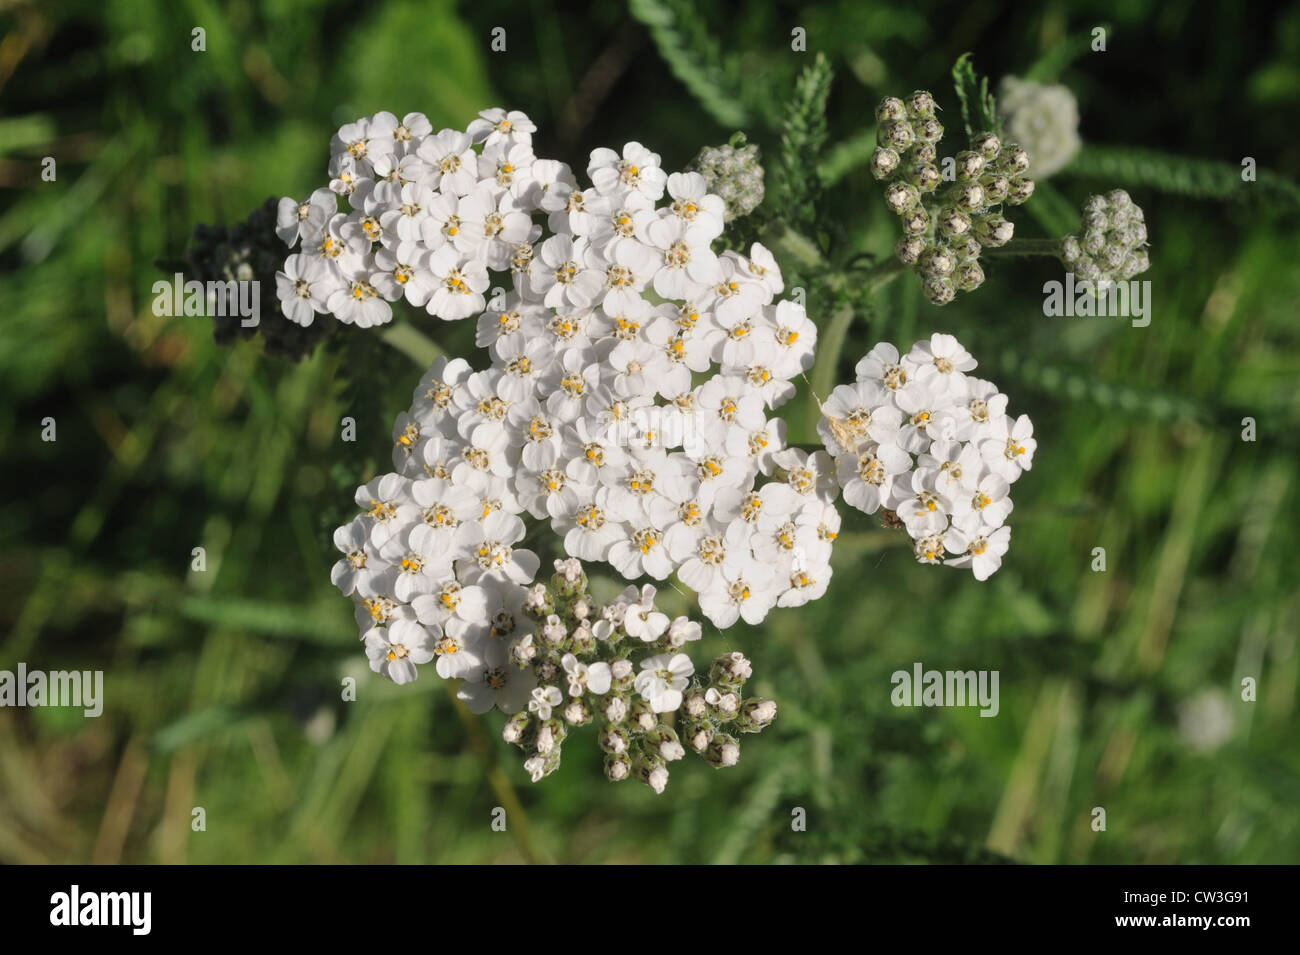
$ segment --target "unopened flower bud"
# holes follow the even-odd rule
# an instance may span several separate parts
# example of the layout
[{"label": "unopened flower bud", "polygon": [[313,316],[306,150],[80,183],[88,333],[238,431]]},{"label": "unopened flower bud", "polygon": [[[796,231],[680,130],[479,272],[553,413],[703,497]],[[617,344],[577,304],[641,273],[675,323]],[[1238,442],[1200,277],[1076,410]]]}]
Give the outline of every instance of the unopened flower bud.
[{"label": "unopened flower bud", "polygon": [[518,639],[510,647],[510,660],[521,668],[530,665],[537,655],[537,649],[534,643],[534,635],[530,633]]},{"label": "unopened flower bud", "polygon": [[560,596],[567,599],[572,598],[585,591],[588,581],[580,561],[575,558],[554,561],[555,573],[552,579],[552,585]]},{"label": "unopened flower bud", "polygon": [[1002,150],[998,159],[999,168],[1013,176],[1027,171],[1030,165],[1030,158],[1026,150],[1015,144],[1007,144]]},{"label": "unopened flower bud", "polygon": [[991,132],[982,132],[975,135],[971,141],[972,149],[982,155],[987,162],[997,158],[1001,149],[1001,142],[998,136]]},{"label": "unopened flower bud", "polygon": [[973,260],[959,264],[953,273],[952,280],[955,288],[964,292],[969,292],[978,288],[984,281],[985,275],[978,262]]},{"label": "unopened flower bud", "polygon": [[658,794],[662,794],[667,784],[669,777],[669,771],[662,760],[653,756],[642,756],[634,761],[632,765],[633,773],[637,779],[649,786]]},{"label": "unopened flower bud", "polygon": [[1080,259],[1084,253],[1077,238],[1073,235],[1067,235],[1061,239],[1061,246],[1060,257],[1062,261],[1067,267],[1072,265]]},{"label": "unopened flower bud", "polygon": [[989,215],[979,219],[975,226],[974,232],[978,240],[984,245],[990,247],[1001,247],[1011,240],[1014,234],[1014,224],[999,215]]},{"label": "unopened flower bud", "polygon": [[972,261],[979,258],[983,248],[975,237],[969,234],[952,239],[949,244],[950,249],[960,262]]},{"label": "unopened flower bud", "polygon": [[908,97],[906,103],[907,115],[913,119],[926,119],[934,116],[936,105],[931,93],[924,90],[916,90]]},{"label": "unopened flower bud", "polygon": [[598,737],[598,744],[604,752],[614,754],[627,753],[629,739],[627,731],[620,726],[606,725],[601,730]]},{"label": "unopened flower bud", "polygon": [[560,669],[557,663],[549,659],[539,659],[534,662],[533,670],[540,684],[544,686],[555,683],[560,679]]},{"label": "unopened flower bud", "polygon": [[704,753],[714,738],[715,732],[710,724],[706,722],[690,722],[684,728],[684,733],[683,737],[692,750],[698,753]]},{"label": "unopened flower bud", "polygon": [[917,162],[912,165],[908,172],[908,181],[923,193],[929,193],[934,191],[943,180],[938,169],[933,163],[925,162]]},{"label": "unopened flower bud", "polygon": [[683,699],[682,710],[686,717],[693,719],[703,718],[708,712],[708,706],[703,688],[696,687],[686,692]]},{"label": "unopened flower bud", "polygon": [[884,147],[879,147],[873,152],[870,162],[871,174],[878,180],[885,180],[896,171],[899,165],[900,159],[898,152],[890,148]]},{"label": "unopened flower bud", "polygon": [[924,277],[922,283],[922,291],[927,300],[936,305],[944,305],[950,303],[955,296],[955,289],[950,279],[940,275],[929,274]]},{"label": "unopened flower bud", "polygon": [[570,634],[570,645],[573,652],[578,655],[590,655],[596,650],[596,639],[589,622],[583,619]]},{"label": "unopened flower bud", "polygon": [[949,209],[942,213],[938,221],[939,230],[944,236],[953,237],[964,235],[971,228],[971,217],[958,209]]},{"label": "unopened flower bud", "polygon": [[636,733],[644,733],[654,729],[658,723],[658,718],[648,701],[637,697],[629,705],[629,720],[632,731]]},{"label": "unopened flower bud", "polygon": [[876,118],[879,123],[891,122],[904,119],[907,114],[905,105],[899,97],[887,97],[876,107]]},{"label": "unopened flower bud", "polygon": [[916,263],[922,253],[926,250],[927,246],[925,239],[917,235],[903,236],[895,245],[895,254],[898,260],[906,265],[912,265]]},{"label": "unopened flower bud", "polygon": [[756,698],[744,701],[736,720],[736,726],[743,732],[756,733],[771,724],[777,715],[777,707],[775,701]]},{"label": "unopened flower bud", "polygon": [[994,204],[1002,201],[1006,198],[1011,186],[1011,180],[1003,174],[996,173],[984,176],[981,180],[987,203]]},{"label": "unopened flower bud", "polygon": [[631,760],[625,753],[607,754],[604,761],[604,770],[606,778],[613,782],[619,782],[629,778],[631,771]]},{"label": "unopened flower bud", "polygon": [[1013,179],[1005,200],[1012,205],[1021,205],[1031,197],[1034,191],[1035,185],[1033,179],[1023,178]]},{"label": "unopened flower bud", "polygon": [[561,618],[555,614],[550,614],[546,619],[541,631],[543,641],[552,649],[560,647],[564,642],[567,635],[567,628]]},{"label": "unopened flower bud", "polygon": [[727,734],[718,734],[710,743],[705,753],[707,761],[716,768],[723,768],[736,765],[739,758],[739,743],[737,739]]},{"label": "unopened flower bud", "polygon": [[935,118],[931,117],[917,121],[912,128],[915,138],[922,142],[934,144],[942,139],[944,132],[944,126]]},{"label": "unopened flower bud", "polygon": [[1089,228],[1085,230],[1082,239],[1082,244],[1084,251],[1091,255],[1099,255],[1106,245],[1106,234],[1103,229],[1095,228]]},{"label": "unopened flower bud", "polygon": [[962,181],[971,181],[977,179],[985,170],[985,160],[982,154],[971,150],[964,150],[957,153],[955,159],[955,168],[958,179]]},{"label": "unopened flower bud", "polygon": [[878,146],[891,149],[897,152],[905,150],[912,144],[914,137],[912,127],[906,122],[900,121],[881,123],[877,128],[877,140]]},{"label": "unopened flower bud", "polygon": [[704,178],[707,191],[723,199],[725,206],[724,220],[729,222],[736,218],[747,215],[760,205],[764,196],[764,174],[757,145],[745,142],[743,135],[737,135],[729,145],[704,148],[690,166]]},{"label": "unopened flower bud", "polygon": [[959,186],[953,194],[953,201],[958,209],[967,213],[972,213],[984,206],[986,202],[985,194],[982,186],[975,182],[969,182]]},{"label": "unopened flower bud", "polygon": [[933,246],[925,251],[919,258],[917,263],[918,267],[924,272],[942,275],[948,275],[952,273],[956,265],[956,259],[947,246]]},{"label": "unopened flower bud", "polygon": [[904,232],[910,235],[921,235],[928,230],[930,223],[930,217],[924,207],[918,206],[903,216],[901,221]]},{"label": "unopened flower bud", "polygon": [[920,192],[917,187],[906,182],[897,181],[891,183],[885,188],[884,195],[886,204],[890,210],[896,214],[901,215],[915,208],[919,202]]},{"label": "unopened flower bud", "polygon": [[934,143],[921,141],[916,141],[911,149],[910,155],[912,160],[919,163],[935,163],[937,156],[937,149]]},{"label": "unopened flower bud", "polygon": [[595,613],[596,609],[594,603],[589,596],[584,594],[575,599],[570,607],[570,611],[576,620],[583,621],[587,621],[591,619]]},{"label": "unopened flower bud", "polygon": [[652,747],[655,754],[667,762],[675,761],[684,757],[685,751],[675,731],[665,724],[661,724],[652,733],[648,734],[646,742],[648,746]]}]

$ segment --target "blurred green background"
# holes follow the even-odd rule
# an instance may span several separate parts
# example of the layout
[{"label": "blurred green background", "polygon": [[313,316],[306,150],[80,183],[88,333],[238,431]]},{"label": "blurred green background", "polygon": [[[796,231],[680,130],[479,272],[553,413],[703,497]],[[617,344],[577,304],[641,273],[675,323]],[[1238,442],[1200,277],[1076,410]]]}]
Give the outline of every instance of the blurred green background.
[{"label": "blurred green background", "polygon": [[[1296,727],[1297,546],[1300,193],[1279,180],[1240,182],[1241,157],[1294,182],[1300,169],[1300,7],[1127,0],[1104,17],[1083,0],[1025,5],[933,2],[697,5],[655,0],[602,4],[447,2],[6,0],[0,4],[0,450],[0,669],[104,669],[106,708],[97,721],[63,709],[0,709],[0,862],[808,862],[1014,860],[1059,863],[1295,862],[1300,848],[1300,755]],[[263,356],[258,340],[218,348],[208,319],[155,317],[149,306],[159,260],[180,257],[195,223],[236,223],[268,195],[302,195],[323,182],[330,134],[343,122],[383,108],[461,127],[485,106],[522,108],[540,124],[535,150],[584,170],[589,149],[636,139],[659,151],[670,170],[741,128],[774,159],[795,77],[820,52],[835,69],[821,169],[837,249],[887,255],[893,228],[865,166],[878,99],[928,87],[960,127],[949,71],[968,49],[979,72],[1063,81],[1079,97],[1084,152],[1050,183],[1067,212],[1089,194],[1122,185],[1144,209],[1151,236],[1153,322],[1043,318],[1041,284],[1061,274],[1052,260],[996,260],[984,287],[941,310],[924,302],[911,275],[889,284],[849,325],[837,377],[873,344],[954,332],[1037,430],[1037,466],[1016,485],[1012,552],[989,583],[915,564],[903,539],[848,508],[826,598],[709,639],[755,660],[754,689],[779,701],[777,724],[744,742],[740,765],[719,773],[693,757],[675,765],[667,794],[604,782],[594,741],[571,741],[562,770],[534,787],[499,736],[501,714],[466,720],[434,673],[397,689],[367,671],[347,602],[329,586],[330,530],[350,507],[351,489],[388,455],[390,424],[423,371],[404,351],[351,336],[297,364]],[[1001,711],[894,709],[889,674],[919,661],[929,668],[1000,670]],[[473,329],[411,316],[415,325],[448,352],[470,354]],[[1018,236],[1045,236],[1052,196],[1018,211]],[[349,389],[348,363],[365,348],[390,374]],[[807,404],[791,409],[791,439],[811,440]],[[342,415],[358,416],[357,443],[338,440]],[[358,676],[359,700],[340,701],[343,676]],[[1085,45],[1099,24],[1109,27],[1104,54]],[[508,832],[489,828],[496,805],[509,808]],[[808,53],[789,50],[793,27],[806,29]],[[57,158],[57,181],[40,181],[43,156]],[[193,547],[207,549],[207,571],[190,572]],[[41,441],[42,418],[57,419],[57,442]],[[1258,681],[1257,702],[1241,701],[1242,678]],[[821,323],[829,314],[810,288],[809,313]],[[490,51],[493,27],[506,29],[506,52]],[[194,26],[206,29],[206,53],[190,50]],[[807,810],[807,832],[791,831],[793,808]],[[206,832],[191,831],[192,808],[206,810]],[[1258,441],[1241,440],[1245,416],[1257,421]],[[1106,548],[1106,572],[1091,570],[1093,548]],[[1090,828],[1093,807],[1107,810],[1106,831]]]}]

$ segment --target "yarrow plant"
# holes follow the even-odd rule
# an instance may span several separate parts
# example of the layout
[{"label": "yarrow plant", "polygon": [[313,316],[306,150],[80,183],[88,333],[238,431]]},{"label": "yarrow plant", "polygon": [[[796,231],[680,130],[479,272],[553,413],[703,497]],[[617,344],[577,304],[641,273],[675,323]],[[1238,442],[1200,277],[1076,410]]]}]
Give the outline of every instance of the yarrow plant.
[{"label": "yarrow plant", "polygon": [[[570,733],[592,722],[610,781],[635,778],[662,793],[670,764],[692,749],[718,768],[738,761],[738,734],[760,731],[776,718],[775,701],[742,695],[753,666],[739,650],[699,666],[691,656],[704,624],[658,609],[659,583],[690,588],[701,616],[716,628],[759,624],[775,608],[798,607],[827,593],[840,523],[837,499],[907,531],[918,561],[969,569],[980,582],[997,570],[1009,546],[1010,486],[1031,468],[1036,445],[1028,416],[1011,417],[997,385],[973,375],[976,361],[954,336],[936,333],[905,352],[879,343],[856,365],[856,380],[819,399],[821,448],[788,446],[780,409],[814,363],[819,331],[798,297],[785,300],[781,267],[762,241],[741,254],[733,222],[756,211],[764,190],[757,151],[738,133],[728,146],[703,150],[691,171],[669,173],[656,152],[637,142],[592,150],[582,181],[566,163],[533,154],[534,123],[521,112],[491,108],[462,130],[434,130],[425,115],[379,113],[342,126],[332,140],[328,186],[278,203],[276,229],[290,250],[276,279],[283,316],[305,329],[322,319],[364,328],[389,323],[401,302],[446,322],[472,319],[486,362],[441,356],[426,371],[393,428],[392,469],[356,489],[359,514],[335,530],[334,583],[352,602],[372,670],[402,685],[431,668],[474,713],[505,712],[504,739],[524,750],[524,769],[535,782],[554,771]],[[981,283],[980,250],[1007,245],[1013,230],[998,210],[1030,198],[1029,155],[996,133],[991,98],[976,103],[984,127],[952,161],[955,178],[945,184],[935,152],[943,133],[932,95],[922,91],[880,105],[880,145],[870,162],[905,230],[897,259],[921,272],[927,296],[938,305]],[[799,192],[789,173],[819,148],[830,70],[822,59],[789,108],[782,161],[781,195]],[[1086,207],[1083,253],[1109,261],[1111,245],[1124,244],[1126,271],[1146,239],[1139,210],[1113,194]],[[744,231],[796,253],[802,273],[818,282],[816,245],[758,213]],[[900,270],[890,262],[861,283],[826,277],[828,295],[865,294]],[[613,601],[593,598],[587,574],[602,565],[629,584]],[[541,552],[553,559],[554,574],[540,582]],[[975,82],[964,57],[958,86]],[[1052,239],[1050,255],[1074,247]]]}]

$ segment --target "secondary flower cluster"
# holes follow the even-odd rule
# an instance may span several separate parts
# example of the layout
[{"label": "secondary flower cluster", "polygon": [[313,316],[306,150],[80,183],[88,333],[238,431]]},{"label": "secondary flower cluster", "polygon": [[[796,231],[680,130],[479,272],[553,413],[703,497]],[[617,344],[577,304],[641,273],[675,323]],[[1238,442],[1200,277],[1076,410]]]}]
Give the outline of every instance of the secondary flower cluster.
[{"label": "secondary flower cluster", "polygon": [[968,149],[936,166],[938,144],[945,130],[935,115],[935,101],[928,91],[916,91],[905,100],[888,96],[877,106],[877,146],[870,163],[874,177],[887,183],[883,194],[887,207],[899,217],[904,235],[894,247],[897,260],[919,272],[927,299],[938,306],[952,301],[958,291],[972,291],[981,285],[985,277],[978,260],[983,248],[1003,246],[1012,238],[1015,227],[998,212],[1002,204],[1019,205],[1031,197],[1035,183],[1024,176],[1029,166],[1029,153],[1015,144],[1004,144],[992,131],[975,134]]},{"label": "secondary flower cluster", "polygon": [[1095,195],[1088,198],[1082,206],[1083,232],[1078,236],[1070,235],[1061,240],[1061,261],[1078,279],[1092,282],[1097,292],[1104,292],[1117,282],[1126,281],[1143,272],[1150,266],[1146,248],[1148,237],[1143,212],[1123,189],[1114,189],[1104,196]]},{"label": "secondary flower cluster", "polygon": [[1035,83],[1006,75],[999,85],[997,107],[999,118],[1007,135],[1023,145],[1033,158],[1035,174],[1041,179],[1050,176],[1067,166],[1081,146],[1078,105],[1073,93],[1064,85]]},{"label": "secondary flower cluster", "polygon": [[1008,398],[993,383],[968,375],[978,364],[954,336],[936,333],[903,355],[890,343],[879,343],[856,365],[856,383],[837,386],[823,405],[819,433],[836,462],[836,472],[846,502],[869,514],[881,509],[887,525],[905,527],[914,542],[914,554],[921,563],[969,567],[977,580],[984,580],[997,570],[1009,545],[1010,486],[1031,466],[1036,446],[1029,417],[1010,418],[1006,413]]},{"label": "secondary flower cluster", "polygon": [[[591,597],[582,563],[572,558],[556,561],[552,582],[529,587],[522,607],[533,624],[533,630],[513,640],[508,657],[532,688],[525,709],[521,708],[503,727],[503,738],[525,751],[524,766],[535,783],[560,766],[562,746],[571,728],[599,722],[598,744],[605,754],[605,774],[612,782],[635,778],[662,794],[670,775],[666,764],[684,757],[687,745],[717,768],[736,764],[740,744],[726,729],[757,733],[776,718],[775,702],[759,699],[741,700],[741,688],[751,674],[750,663],[738,652],[719,657],[703,680],[683,647],[701,636],[700,625],[683,616],[672,619],[655,608],[655,587],[631,587],[603,607]],[[681,709],[685,718],[681,737],[664,716]],[[473,707],[475,686],[467,685],[461,694]]]},{"label": "secondary flower cluster", "polygon": [[759,161],[759,150],[757,144],[734,144],[703,148],[691,167],[703,176],[708,191],[722,198],[726,206],[725,221],[747,215],[762,203],[764,196],[764,170]]}]

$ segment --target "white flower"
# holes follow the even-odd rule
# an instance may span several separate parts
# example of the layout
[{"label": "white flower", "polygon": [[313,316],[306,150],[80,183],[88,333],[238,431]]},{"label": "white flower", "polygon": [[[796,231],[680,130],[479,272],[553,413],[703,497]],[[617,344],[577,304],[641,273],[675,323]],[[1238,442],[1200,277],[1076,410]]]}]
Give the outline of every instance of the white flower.
[{"label": "white flower", "polygon": [[612,679],[610,667],[607,662],[596,662],[591,664],[581,663],[573,653],[566,653],[560,661],[569,681],[569,692],[571,697],[578,697],[588,690],[595,695],[603,695],[609,691]]},{"label": "white flower", "polygon": [[341,286],[341,282],[327,258],[294,254],[285,259],[284,271],[279,271],[276,276],[277,294],[285,317],[299,325],[310,326],[316,313],[328,313],[328,300]]},{"label": "white flower", "polygon": [[636,142],[630,142],[624,145],[621,156],[609,148],[599,148],[592,151],[588,168],[588,175],[596,189],[603,195],[614,194],[626,191],[636,191],[648,198],[656,201],[662,197],[666,184],[667,177],[659,166],[660,156]]},{"label": "white flower", "polygon": [[945,560],[945,564],[960,568],[970,567],[976,580],[984,581],[1000,567],[1002,558],[1009,548],[1010,527],[1003,527],[969,536],[956,528],[951,528],[944,537],[943,544],[949,551],[961,555],[956,558]]},{"label": "white flower", "polygon": [[648,702],[655,713],[671,712],[679,708],[683,697],[682,691],[686,688],[695,671],[693,663],[685,653],[671,654],[662,654],[643,659],[640,664],[641,672],[637,674],[634,683],[636,691]]},{"label": "white flower", "polygon": [[550,719],[553,707],[561,705],[563,701],[563,696],[561,690],[555,686],[533,688],[528,704],[529,712],[535,713],[538,719],[545,720]]},{"label": "white flower", "polygon": [[306,244],[317,238],[324,229],[329,220],[337,211],[337,200],[334,193],[326,188],[315,189],[307,199],[300,202],[288,197],[280,199],[277,209],[277,236],[291,248],[300,239]]},{"label": "white flower", "polygon": [[529,702],[531,693],[535,686],[535,680],[530,672],[513,667],[486,663],[467,674],[457,693],[457,697],[465,702],[470,711],[480,715],[495,707],[508,714],[520,712]]},{"label": "white flower", "polygon": [[418,677],[417,665],[426,663],[433,659],[432,637],[422,626],[406,620],[397,620],[389,628],[378,627],[368,632],[364,638],[371,669],[400,685],[414,681]]}]

